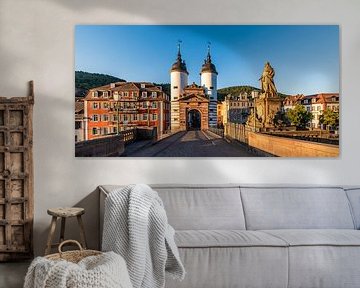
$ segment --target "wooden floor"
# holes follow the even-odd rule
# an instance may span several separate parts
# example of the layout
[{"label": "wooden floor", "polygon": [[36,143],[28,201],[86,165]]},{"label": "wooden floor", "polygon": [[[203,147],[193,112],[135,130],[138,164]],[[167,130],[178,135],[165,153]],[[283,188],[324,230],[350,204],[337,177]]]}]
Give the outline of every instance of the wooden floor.
[{"label": "wooden floor", "polygon": [[30,264],[30,262],[15,262],[13,263],[0,263],[0,287],[13,288],[19,288],[23,287],[24,280],[27,270],[27,269]]}]

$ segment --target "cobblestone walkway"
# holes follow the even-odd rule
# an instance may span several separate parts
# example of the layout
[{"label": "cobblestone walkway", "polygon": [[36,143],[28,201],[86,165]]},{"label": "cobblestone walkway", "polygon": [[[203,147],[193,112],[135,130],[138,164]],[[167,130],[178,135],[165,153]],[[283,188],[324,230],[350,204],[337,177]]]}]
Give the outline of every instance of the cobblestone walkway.
[{"label": "cobblestone walkway", "polygon": [[229,143],[217,135],[207,131],[184,131],[175,134],[153,145],[144,148],[133,153],[126,153],[126,157],[255,157],[257,156],[241,145]]}]

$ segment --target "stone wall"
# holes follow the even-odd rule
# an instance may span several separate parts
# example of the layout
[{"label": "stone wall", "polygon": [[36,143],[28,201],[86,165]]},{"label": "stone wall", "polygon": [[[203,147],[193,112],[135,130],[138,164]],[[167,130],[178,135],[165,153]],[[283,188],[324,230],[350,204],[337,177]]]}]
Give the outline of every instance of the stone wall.
[{"label": "stone wall", "polygon": [[121,155],[124,151],[125,143],[124,139],[124,135],[114,135],[116,136],[111,136],[97,139],[79,142],[75,144],[75,157],[102,157],[117,156]]},{"label": "stone wall", "polygon": [[138,140],[149,140],[153,139],[155,142],[157,139],[157,127],[151,127],[147,128],[139,128],[121,131],[119,135],[113,135],[92,140],[85,141],[79,142],[75,144],[75,157],[99,157],[120,156],[125,150],[125,146],[128,144]]},{"label": "stone wall", "polygon": [[280,137],[251,132],[248,132],[248,142],[249,146],[256,148],[276,156],[285,157],[339,157],[339,146],[335,145],[326,144],[287,138]]}]

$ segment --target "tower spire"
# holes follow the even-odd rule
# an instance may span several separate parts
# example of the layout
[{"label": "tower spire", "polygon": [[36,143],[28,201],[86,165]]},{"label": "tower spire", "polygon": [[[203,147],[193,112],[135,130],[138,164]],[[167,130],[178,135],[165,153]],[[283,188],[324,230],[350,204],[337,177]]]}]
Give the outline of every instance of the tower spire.
[{"label": "tower spire", "polygon": [[180,40],[178,40],[178,46],[177,44],[178,48],[177,58],[181,60],[181,45],[182,41]]},{"label": "tower spire", "polygon": [[211,54],[211,43],[209,42],[207,42],[207,54],[204,60],[204,64],[202,66],[201,73],[203,73],[208,72],[217,74],[216,68],[214,64],[212,63]]},{"label": "tower spire", "polygon": [[175,62],[172,66],[171,71],[174,71],[183,72],[187,74],[188,74],[185,61],[182,58],[181,51],[181,47],[182,41],[180,40],[178,40],[177,45],[177,58]]},{"label": "tower spire", "polygon": [[208,46],[207,47],[207,56],[206,61],[207,63],[211,63],[211,55],[210,51],[211,49],[210,50],[211,46],[211,42],[207,42]]}]

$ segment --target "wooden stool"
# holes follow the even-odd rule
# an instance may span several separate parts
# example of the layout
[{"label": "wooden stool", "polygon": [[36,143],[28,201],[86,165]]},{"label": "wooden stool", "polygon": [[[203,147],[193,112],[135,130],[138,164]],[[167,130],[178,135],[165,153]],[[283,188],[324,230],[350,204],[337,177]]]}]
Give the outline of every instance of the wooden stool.
[{"label": "wooden stool", "polygon": [[[85,213],[84,208],[72,207],[74,208],[51,208],[47,210],[47,213],[52,216],[51,224],[47,242],[46,250],[45,251],[45,255],[48,255],[51,251],[51,247],[56,247],[62,242],[64,241],[65,226],[66,222],[66,218],[73,217],[77,217],[78,222],[80,229],[80,233],[81,243],[84,249],[87,247],[85,235],[84,227],[81,216]],[[61,219],[60,243],[51,243],[53,238],[56,226],[58,217],[62,218]]]}]

